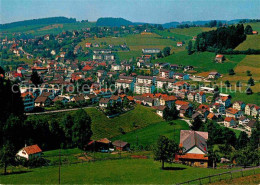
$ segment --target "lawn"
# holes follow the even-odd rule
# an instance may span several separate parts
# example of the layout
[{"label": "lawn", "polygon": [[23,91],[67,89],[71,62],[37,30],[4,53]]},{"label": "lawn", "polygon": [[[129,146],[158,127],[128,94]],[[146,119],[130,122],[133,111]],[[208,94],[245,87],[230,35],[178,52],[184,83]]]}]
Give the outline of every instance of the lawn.
[{"label": "lawn", "polygon": [[192,55],[188,55],[186,51],[181,51],[183,52],[176,53],[164,58],[158,59],[154,61],[157,62],[167,62],[173,64],[191,65],[194,66],[196,71],[200,72],[213,71],[217,71],[222,74],[227,74],[229,69],[233,69],[243,58],[244,60],[245,55],[225,55],[226,59],[226,60],[223,64],[213,62],[215,55],[214,53],[207,52],[193,53]]},{"label": "lawn", "polygon": [[[61,167],[61,184],[106,184],[110,183],[117,184],[172,184],[207,176],[210,175],[227,171],[227,169],[212,169],[191,167],[179,164],[166,164],[167,170],[160,170],[161,163],[157,162],[152,159],[122,159],[120,160],[108,160],[72,165],[66,165]],[[24,169],[24,171],[16,174],[1,176],[1,183],[16,184],[58,184],[58,166],[53,167],[47,167],[32,169]]]},{"label": "lawn", "polygon": [[135,58],[140,57],[142,54],[141,50],[139,51],[121,51],[117,52],[118,56],[121,62],[121,60],[128,60],[134,57]]},{"label": "lawn", "polygon": [[[126,132],[128,132],[145,127],[149,125],[163,121],[163,119],[156,114],[153,109],[139,105],[136,105],[135,109],[119,116],[114,118],[108,118],[101,112],[94,108],[92,108],[86,109],[87,113],[91,116],[92,122],[92,128],[93,134],[92,139],[96,139],[105,138],[103,137],[111,138],[116,136],[121,135],[119,128],[121,128]],[[133,123],[135,123],[135,128],[133,124]]]},{"label": "lawn", "polygon": [[157,140],[160,135],[163,135],[171,139],[174,139],[178,144],[179,142],[180,134],[180,130],[188,130],[190,129],[188,125],[185,121],[179,120],[175,120],[173,126],[171,125],[167,122],[163,122],[155,124],[150,125],[144,128],[140,129],[127,133],[127,134],[112,138],[112,141],[117,140],[121,140],[129,142],[132,146],[138,146],[142,145],[143,147],[155,144]]}]

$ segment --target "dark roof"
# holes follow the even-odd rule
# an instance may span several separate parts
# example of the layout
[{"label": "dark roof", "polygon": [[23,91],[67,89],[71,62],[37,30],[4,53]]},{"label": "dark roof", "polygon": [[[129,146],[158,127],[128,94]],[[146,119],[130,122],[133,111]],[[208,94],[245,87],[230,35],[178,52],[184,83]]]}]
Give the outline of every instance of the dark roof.
[{"label": "dark roof", "polygon": [[46,96],[40,96],[36,98],[35,103],[41,103],[46,102],[49,98]]},{"label": "dark roof", "polygon": [[101,98],[99,102],[99,103],[108,104],[109,102],[109,98]]},{"label": "dark roof", "polygon": [[189,130],[181,130],[180,135],[180,144],[183,148],[184,146],[183,152],[187,151],[191,149],[195,146],[196,146],[202,151],[205,153],[207,153],[207,142],[206,144],[208,137],[208,132],[193,131]]},{"label": "dark roof", "polygon": [[255,127],[256,125],[256,120],[251,120],[247,123],[245,124],[251,128]]},{"label": "dark roof", "polygon": [[123,141],[117,140],[112,143],[112,144],[117,147],[124,147],[130,143],[128,143]]}]

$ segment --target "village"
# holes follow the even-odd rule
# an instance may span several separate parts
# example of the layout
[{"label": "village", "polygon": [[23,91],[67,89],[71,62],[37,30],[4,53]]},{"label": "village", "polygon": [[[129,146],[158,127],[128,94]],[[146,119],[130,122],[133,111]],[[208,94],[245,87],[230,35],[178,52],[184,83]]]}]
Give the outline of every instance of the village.
[{"label": "village", "polygon": [[[203,52],[198,49],[202,44],[197,42],[203,34],[193,33],[186,37],[164,36],[176,28],[163,28],[159,25],[141,24],[114,26],[92,26],[77,30],[73,30],[34,36],[20,32],[0,38],[1,59],[0,64],[1,99],[5,102],[1,110],[3,114],[0,120],[3,136],[3,148],[15,155],[12,160],[3,155],[7,162],[2,165],[5,174],[28,173],[51,167],[59,168],[59,179],[61,167],[67,170],[67,175],[74,171],[67,169],[77,164],[82,171],[96,169],[94,177],[100,169],[109,169],[107,163],[113,163],[121,171],[129,163],[131,167],[142,166],[148,161],[147,165],[157,170],[158,166],[171,176],[178,171],[198,170],[197,174],[187,179],[191,180],[202,177],[228,172],[232,175],[228,170],[242,170],[254,166],[259,171],[259,132],[260,108],[259,101],[244,101],[247,97],[258,96],[257,88],[258,78],[253,68],[244,72],[248,75],[242,80],[247,84],[242,84],[234,75],[237,71],[234,67],[223,70],[221,65],[232,65],[243,55],[257,55],[259,50],[250,49],[241,51],[214,50],[210,47],[208,57],[201,59],[208,64],[201,69],[197,64],[192,65],[192,57],[196,57]],[[230,25],[221,23],[216,29],[208,26],[194,25],[185,29],[201,29],[217,31],[223,29],[233,29]],[[141,39],[162,39],[163,45],[144,45]],[[188,59],[180,57],[177,62],[168,58],[184,51]],[[182,178],[175,181],[162,181],[166,183],[180,183],[186,181]],[[258,31],[252,30],[248,35],[258,37]],[[137,44],[125,41],[127,37],[134,38]],[[16,129],[21,130],[15,139],[11,138]],[[14,148],[8,148],[8,141],[16,143]],[[97,177],[83,183],[89,182],[100,183]],[[234,96],[237,92],[243,96],[242,100]],[[51,177],[49,182],[55,183],[56,177]],[[239,30],[242,24],[238,24],[233,28]],[[4,182],[17,182],[6,178]],[[129,180],[125,182],[136,183],[139,182]],[[213,170],[208,173],[203,169]],[[32,183],[40,182],[32,179]],[[246,158],[244,153],[250,153]],[[218,67],[209,68],[210,65]],[[139,169],[134,173],[140,173]],[[51,169],[48,173],[54,173]]]}]

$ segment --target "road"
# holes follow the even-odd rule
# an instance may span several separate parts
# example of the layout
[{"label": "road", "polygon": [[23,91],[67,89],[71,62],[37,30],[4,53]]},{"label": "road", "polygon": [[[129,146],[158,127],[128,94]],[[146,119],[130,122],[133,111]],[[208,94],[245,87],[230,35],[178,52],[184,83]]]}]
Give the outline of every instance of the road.
[{"label": "road", "polygon": [[26,113],[26,115],[34,115],[49,114],[54,113],[65,112],[78,110],[84,108],[84,109],[87,108],[92,108],[95,106],[89,106],[87,107],[76,108],[66,109],[57,110],[49,111],[42,112],[30,113]]}]

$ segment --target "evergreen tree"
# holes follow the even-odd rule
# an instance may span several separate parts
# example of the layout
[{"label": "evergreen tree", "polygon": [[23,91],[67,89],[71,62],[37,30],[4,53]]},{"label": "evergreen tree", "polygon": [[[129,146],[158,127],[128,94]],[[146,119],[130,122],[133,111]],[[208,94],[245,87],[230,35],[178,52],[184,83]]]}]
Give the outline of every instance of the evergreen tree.
[{"label": "evergreen tree", "polygon": [[166,47],[163,49],[163,53],[164,57],[165,57],[169,56],[171,51],[170,47]]},{"label": "evergreen tree", "polygon": [[191,55],[192,53],[192,41],[189,41],[188,46],[188,55]]},{"label": "evergreen tree", "polygon": [[251,26],[249,25],[247,25],[245,29],[245,34],[250,35],[252,34],[253,30]]},{"label": "evergreen tree", "polygon": [[42,83],[42,79],[41,78],[38,74],[37,71],[33,70],[32,74],[30,79],[35,86],[38,87],[38,85]]},{"label": "evergreen tree", "polygon": [[229,75],[234,75],[235,73],[233,69],[230,69],[229,71]]},{"label": "evergreen tree", "polygon": [[201,129],[203,125],[203,123],[201,119],[200,120],[199,116],[197,116],[192,123],[191,129],[197,131]]},{"label": "evergreen tree", "polygon": [[250,79],[248,81],[248,85],[253,86],[255,85],[254,80],[251,76]]}]

